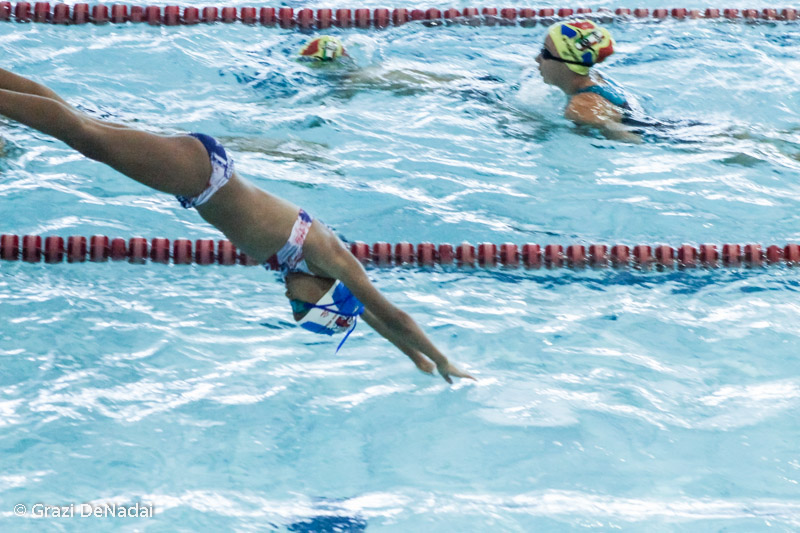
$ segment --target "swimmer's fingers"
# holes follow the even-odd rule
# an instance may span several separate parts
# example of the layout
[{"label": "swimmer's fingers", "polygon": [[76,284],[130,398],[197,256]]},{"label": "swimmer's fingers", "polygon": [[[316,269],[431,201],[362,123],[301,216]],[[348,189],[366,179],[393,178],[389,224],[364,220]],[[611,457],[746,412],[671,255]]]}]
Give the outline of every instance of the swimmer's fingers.
[{"label": "swimmer's fingers", "polygon": [[458,368],[448,362],[444,364],[437,367],[440,374],[449,384],[453,383],[452,377],[464,378],[469,379],[476,381],[474,377],[467,373],[458,369]]}]

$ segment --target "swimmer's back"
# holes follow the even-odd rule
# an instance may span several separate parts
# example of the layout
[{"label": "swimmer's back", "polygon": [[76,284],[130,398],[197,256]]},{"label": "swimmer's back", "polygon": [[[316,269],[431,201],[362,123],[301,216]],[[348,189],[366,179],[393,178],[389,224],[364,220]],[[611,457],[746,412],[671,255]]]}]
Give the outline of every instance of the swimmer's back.
[{"label": "swimmer's back", "polygon": [[681,128],[706,125],[700,122],[689,120],[665,120],[657,119],[647,114],[637,100],[621,87],[609,79],[603,77],[603,82],[580,89],[576,94],[587,93],[596,94],[621,110],[621,123],[630,128],[632,133],[640,135],[646,140],[668,140],[674,142],[686,142],[686,140],[674,134],[674,130]]}]

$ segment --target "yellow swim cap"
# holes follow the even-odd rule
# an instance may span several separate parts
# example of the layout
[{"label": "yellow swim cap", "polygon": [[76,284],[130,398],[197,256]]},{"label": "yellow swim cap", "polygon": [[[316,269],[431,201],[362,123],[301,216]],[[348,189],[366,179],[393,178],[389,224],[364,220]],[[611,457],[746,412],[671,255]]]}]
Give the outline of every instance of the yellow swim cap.
[{"label": "yellow swim cap", "polygon": [[579,62],[583,64],[565,63],[570,70],[581,75],[587,75],[591,66],[603,61],[614,52],[614,41],[608,30],[588,20],[581,19],[557,22],[548,28],[548,34],[551,38],[558,54],[563,59]]},{"label": "yellow swim cap", "polygon": [[306,43],[299,51],[300,56],[326,61],[334,60],[346,54],[343,44],[338,38],[331,36],[321,36],[313,39]]}]

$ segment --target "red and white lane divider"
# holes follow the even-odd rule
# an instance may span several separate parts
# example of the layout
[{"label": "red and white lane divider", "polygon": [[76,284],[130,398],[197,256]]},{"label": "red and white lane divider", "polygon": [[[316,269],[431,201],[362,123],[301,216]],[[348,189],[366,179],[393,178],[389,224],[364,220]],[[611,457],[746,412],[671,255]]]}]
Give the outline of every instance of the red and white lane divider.
[{"label": "red and white lane divider", "polygon": [[[453,266],[465,268],[576,268],[593,267],[674,269],[679,268],[760,267],[770,265],[800,266],[800,244],[772,245],[765,248],[758,244],[724,244],[719,248],[714,244],[685,245],[675,248],[665,245],[611,246],[596,244],[588,246],[576,245],[503,244],[482,243],[476,246],[467,242],[459,245],[423,243],[416,245],[405,242],[394,244],[379,242],[371,245],[361,242],[350,243],[351,253],[365,265],[379,267],[404,266]],[[118,261],[143,264],[148,262],[181,264],[258,265],[256,261],[236,249],[230,241],[205,239],[196,240],[155,238],[148,240],[137,236],[128,240],[97,235],[91,237],[75,236],[67,237],[30,235],[22,236],[3,234],[0,238],[0,259],[10,261],[60,263],[65,260],[71,263]],[[276,260],[273,256],[267,263],[270,268],[278,269]]]},{"label": "red and white lane divider", "polygon": [[146,23],[153,25],[187,25],[218,22],[306,29],[351,28],[383,28],[418,21],[428,25],[455,23],[492,26],[513,25],[532,26],[538,22],[548,24],[557,19],[580,15],[610,22],[625,20],[652,20],[721,19],[751,21],[798,21],[798,10],[791,8],[737,9],[697,9],[675,8],[670,9],[620,8],[612,10],[602,8],[594,12],[589,8],[541,8],[503,8],[485,7],[481,8],[415,9],[400,8],[354,9],[300,9],[296,11],[290,7],[219,7],[145,6],[118,4],[114,5],[78,3],[72,6],[62,3],[52,5],[48,2],[16,2],[1,1],[0,6],[0,21],[32,22],[62,24]]}]

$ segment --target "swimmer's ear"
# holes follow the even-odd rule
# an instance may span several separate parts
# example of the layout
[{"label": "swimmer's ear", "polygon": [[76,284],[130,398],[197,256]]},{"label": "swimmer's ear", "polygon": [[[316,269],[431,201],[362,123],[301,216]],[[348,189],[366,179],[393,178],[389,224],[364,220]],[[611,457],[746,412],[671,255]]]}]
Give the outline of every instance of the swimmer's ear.
[{"label": "swimmer's ear", "polygon": [[302,273],[293,272],[286,275],[285,282],[287,289],[285,295],[290,301],[295,321],[300,321],[309,311],[308,303],[313,303],[318,302],[333,285],[336,280]]},{"label": "swimmer's ear", "polygon": [[307,307],[306,302],[300,301],[301,300],[290,299],[290,304],[292,308],[293,316],[294,320],[297,322],[303,319],[309,311],[309,307]]}]

